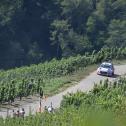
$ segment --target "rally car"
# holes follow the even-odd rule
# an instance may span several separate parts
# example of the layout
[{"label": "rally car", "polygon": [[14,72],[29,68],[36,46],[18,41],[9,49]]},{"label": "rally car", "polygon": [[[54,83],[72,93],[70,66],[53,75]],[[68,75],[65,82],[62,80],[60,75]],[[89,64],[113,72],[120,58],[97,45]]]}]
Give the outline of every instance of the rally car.
[{"label": "rally car", "polygon": [[114,67],[112,63],[108,62],[103,62],[99,67],[97,70],[97,74],[99,75],[112,76],[114,75]]}]

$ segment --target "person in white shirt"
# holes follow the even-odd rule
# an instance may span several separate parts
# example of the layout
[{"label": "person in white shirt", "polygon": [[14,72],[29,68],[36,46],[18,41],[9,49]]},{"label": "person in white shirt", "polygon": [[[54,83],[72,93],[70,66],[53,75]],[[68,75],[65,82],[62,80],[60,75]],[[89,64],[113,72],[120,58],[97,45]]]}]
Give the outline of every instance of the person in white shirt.
[{"label": "person in white shirt", "polygon": [[24,108],[23,107],[20,111],[20,116],[24,118],[24,114],[25,114]]}]

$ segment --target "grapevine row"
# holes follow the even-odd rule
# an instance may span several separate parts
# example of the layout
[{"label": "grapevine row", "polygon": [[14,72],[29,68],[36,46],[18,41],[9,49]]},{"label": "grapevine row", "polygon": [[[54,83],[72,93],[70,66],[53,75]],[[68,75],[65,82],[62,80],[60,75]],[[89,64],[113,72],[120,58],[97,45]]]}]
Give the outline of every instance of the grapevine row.
[{"label": "grapevine row", "polygon": [[[62,76],[70,74],[76,71],[80,68],[83,68],[87,66],[88,65],[98,63],[109,58],[112,59],[124,59],[126,56],[126,48],[104,48],[99,51],[100,52],[93,51],[92,54],[87,53],[84,55],[83,56],[79,55],[75,57],[65,58],[63,58],[60,60],[53,59],[52,61],[38,64],[39,65],[31,65],[30,67],[26,66],[25,67],[17,68],[10,70],[5,71],[3,70],[0,71],[0,100],[1,104],[3,102],[9,101],[13,102],[15,98],[20,98],[31,95],[32,94],[39,93],[40,89],[42,89],[48,84],[47,80],[51,82],[54,78],[62,77]],[[60,82],[61,81],[57,82],[56,83],[60,83]],[[54,81],[53,84],[55,84],[55,83]]]}]

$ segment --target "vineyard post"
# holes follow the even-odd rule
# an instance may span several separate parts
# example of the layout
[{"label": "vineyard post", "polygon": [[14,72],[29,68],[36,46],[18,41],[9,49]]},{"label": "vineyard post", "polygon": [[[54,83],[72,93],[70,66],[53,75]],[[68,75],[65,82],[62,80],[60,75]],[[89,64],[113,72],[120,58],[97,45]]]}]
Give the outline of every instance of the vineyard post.
[{"label": "vineyard post", "polygon": [[41,99],[43,96],[43,91],[41,86],[39,91],[40,95],[40,113],[41,111]]},{"label": "vineyard post", "polygon": [[40,113],[41,111],[41,95],[40,97]]},{"label": "vineyard post", "polygon": [[9,117],[9,108],[7,108],[7,117]]},{"label": "vineyard post", "polygon": [[32,110],[30,105],[29,108],[29,115],[32,115]]}]

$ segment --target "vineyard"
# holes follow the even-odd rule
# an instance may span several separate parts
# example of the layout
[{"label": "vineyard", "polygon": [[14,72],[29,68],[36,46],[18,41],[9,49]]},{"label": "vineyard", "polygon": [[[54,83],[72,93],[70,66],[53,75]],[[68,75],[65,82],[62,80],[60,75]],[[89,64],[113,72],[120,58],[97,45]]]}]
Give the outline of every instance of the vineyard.
[{"label": "vineyard", "polygon": [[112,83],[107,80],[103,81],[103,82],[101,81],[99,85],[95,84],[93,90],[92,90],[87,94],[88,93],[78,92],[75,94],[69,94],[65,96],[61,104],[62,107],[75,106],[73,107],[79,108],[83,103],[83,105],[94,106],[100,107],[104,109],[111,110],[111,111],[123,114],[124,112],[126,115],[126,78],[120,78],[119,80]]},{"label": "vineyard", "polygon": [[52,91],[53,91],[57,89],[62,85],[66,83],[67,80],[63,79],[64,76],[71,74],[76,71],[89,65],[98,63],[104,60],[111,59],[124,59],[126,56],[126,48],[104,48],[99,51],[100,52],[93,51],[92,54],[87,53],[83,56],[79,55],[75,57],[71,57],[66,59],[64,58],[63,58],[60,60],[53,59],[52,61],[43,63],[43,64],[34,65],[17,68],[10,70],[1,70],[0,73],[0,103],[7,102],[12,102],[16,99],[14,98],[20,98],[21,101],[22,97],[26,97],[30,95],[39,94],[43,95],[43,90],[45,93],[48,87],[54,87],[52,86],[55,85],[56,85],[56,87],[49,90]]},{"label": "vineyard", "polygon": [[88,93],[78,92],[75,94],[69,94],[65,96],[62,102],[61,108],[53,113],[51,114],[44,112],[46,113],[41,114],[37,114],[34,116],[30,116],[23,119],[24,118],[8,118],[4,120],[2,118],[0,121],[0,125],[3,126],[78,126],[106,126],[125,126],[126,124],[125,118],[126,116],[126,78],[124,77],[122,78],[121,78],[117,81],[113,83],[108,81],[108,79],[102,82],[101,80],[100,85],[95,84],[94,88]]}]

